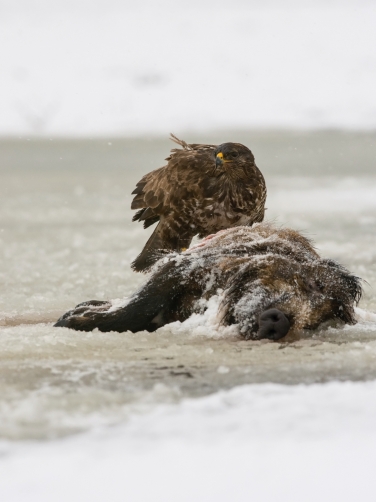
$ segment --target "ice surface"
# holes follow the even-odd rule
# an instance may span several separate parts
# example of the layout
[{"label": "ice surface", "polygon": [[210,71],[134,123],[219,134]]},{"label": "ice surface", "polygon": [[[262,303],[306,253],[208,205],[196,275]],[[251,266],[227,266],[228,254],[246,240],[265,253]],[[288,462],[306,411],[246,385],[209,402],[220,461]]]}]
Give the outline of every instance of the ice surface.
[{"label": "ice surface", "polygon": [[[240,339],[236,327],[218,329],[217,309],[219,297],[212,297],[205,313],[160,329],[157,333],[128,334],[78,333],[52,327],[52,323],[65,311],[83,301],[91,299],[115,299],[118,306],[145,281],[145,276],[131,272],[130,264],[141,248],[149,233],[131,221],[130,201],[132,188],[144,172],[161,165],[170,145],[150,142],[92,142],[22,142],[1,144],[4,162],[2,170],[0,235],[2,254],[0,273],[4,288],[0,296],[1,351],[0,436],[16,439],[60,436],[86,429],[94,424],[120,423],[142,402],[178,401],[186,396],[197,396],[247,383],[271,382],[288,384],[321,382],[336,379],[368,380],[376,377],[376,324],[364,318],[358,325],[337,329],[327,326],[292,343],[245,342]],[[279,155],[274,164],[261,153],[281,148],[272,135],[263,138],[263,148],[254,135],[250,136],[257,160],[266,177],[269,188],[267,218],[302,230],[315,240],[320,252],[339,261],[368,282],[360,309],[376,313],[376,300],[373,287],[376,282],[376,209],[375,204],[376,178],[372,176],[372,156],[362,157],[365,148],[358,149],[362,170],[357,178],[342,174],[341,154],[332,164],[338,175],[313,176],[309,170],[296,175],[293,152],[288,156]],[[302,148],[302,138],[290,135],[285,142]],[[160,381],[166,386],[163,394],[153,390]],[[324,133],[319,143],[326,143]],[[69,159],[61,164],[60,157]]]},{"label": "ice surface", "polygon": [[133,136],[142,133],[165,134],[175,131],[262,127],[307,127],[374,128],[376,124],[376,70],[374,44],[376,3],[366,0],[330,1],[325,0],[280,2],[276,0],[239,0],[231,2],[207,0],[185,2],[168,0],[152,1],[111,0],[79,1],[3,0],[0,5],[1,79],[0,110],[0,134],[5,135],[76,135],[125,134]]},{"label": "ice surface", "polygon": [[[200,499],[207,500],[288,500],[374,500],[375,427],[376,331],[374,316],[376,309],[376,210],[372,194],[376,192],[374,136],[329,133],[297,134],[252,133],[242,136],[231,132],[211,138],[215,142],[237,139],[251,146],[268,183],[267,218],[303,231],[314,239],[321,254],[338,260],[368,282],[358,313],[363,318],[359,324],[336,329],[327,325],[291,343],[246,342],[233,330],[216,329],[216,298],[212,299],[205,314],[161,329],[156,333],[79,333],[52,327],[52,322],[75,304],[88,299],[117,299],[117,305],[137,289],[145,278],[128,267],[144,243],[149,232],[131,221],[130,191],[144,173],[161,165],[170,145],[166,142],[105,140],[81,142],[57,141],[1,142],[0,229],[0,279],[4,286],[0,294],[0,499],[8,501],[85,500],[144,500]],[[325,145],[321,154],[317,145]],[[43,445],[37,439],[49,439]]]}]

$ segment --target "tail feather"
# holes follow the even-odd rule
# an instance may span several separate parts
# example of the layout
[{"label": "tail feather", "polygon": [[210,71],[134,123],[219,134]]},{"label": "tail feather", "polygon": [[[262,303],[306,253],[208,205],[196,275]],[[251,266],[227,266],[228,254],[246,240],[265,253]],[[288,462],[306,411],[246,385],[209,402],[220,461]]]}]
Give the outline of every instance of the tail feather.
[{"label": "tail feather", "polygon": [[135,214],[132,219],[132,221],[143,221],[143,225],[145,229],[152,225],[160,220],[160,215],[156,214],[149,208],[143,208],[138,211]]},{"label": "tail feather", "polygon": [[[138,272],[146,272],[165,254],[173,251],[180,252],[189,247],[193,236],[188,233],[179,234],[167,229],[165,220],[160,220],[157,226],[139,255],[131,264],[132,269]],[[157,221],[158,215],[144,221],[144,227],[146,228]]]},{"label": "tail feather", "polygon": [[163,255],[163,251],[165,247],[166,247],[161,235],[161,223],[159,223],[145,245],[142,251],[135,260],[131,264],[132,269],[138,272],[147,272],[156,261]]}]

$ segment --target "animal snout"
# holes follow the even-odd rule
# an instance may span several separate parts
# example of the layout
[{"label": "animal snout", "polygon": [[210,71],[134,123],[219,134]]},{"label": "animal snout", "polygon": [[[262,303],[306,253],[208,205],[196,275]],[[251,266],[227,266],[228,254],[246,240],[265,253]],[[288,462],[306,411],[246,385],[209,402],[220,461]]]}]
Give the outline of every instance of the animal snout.
[{"label": "animal snout", "polygon": [[259,320],[259,325],[258,338],[262,339],[265,338],[273,340],[277,340],[285,336],[288,332],[290,328],[290,323],[284,313],[277,309],[273,308],[265,311],[260,315]]}]

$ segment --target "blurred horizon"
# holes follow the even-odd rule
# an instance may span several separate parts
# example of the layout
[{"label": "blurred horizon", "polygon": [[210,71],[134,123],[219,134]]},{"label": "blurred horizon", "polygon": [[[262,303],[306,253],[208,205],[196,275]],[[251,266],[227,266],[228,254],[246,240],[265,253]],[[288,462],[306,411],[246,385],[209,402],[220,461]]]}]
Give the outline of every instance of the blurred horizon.
[{"label": "blurred horizon", "polygon": [[372,131],[376,129],[376,56],[373,30],[376,24],[376,5],[370,1],[289,1],[282,4],[276,0],[236,0],[230,3],[212,0],[184,2],[165,0],[159,2],[122,0],[90,1],[0,0],[0,41],[4,49],[1,53],[0,137],[32,136],[37,137],[163,137],[170,133],[185,134],[235,130],[359,130]]},{"label": "blurred horizon", "polygon": [[[303,179],[319,178],[326,179],[333,177],[338,180],[347,177],[355,182],[356,178],[373,177],[375,173],[376,143],[376,131],[306,131],[302,130],[290,131],[255,130],[243,131],[234,129],[226,131],[212,131],[177,134],[180,138],[190,143],[220,144],[229,141],[234,141],[246,144],[253,152],[258,166],[266,177],[269,186],[272,177],[278,176],[278,184],[284,184],[282,178],[300,177],[300,183],[305,183]],[[140,176],[165,164],[165,160],[171,149],[177,146],[166,135],[160,136],[144,135],[139,137],[65,137],[16,137],[0,138],[0,156],[2,160],[0,169],[3,176],[10,174],[33,172],[65,172],[76,173],[81,170],[84,174],[90,171],[95,177],[106,171],[111,178],[133,172],[137,179],[132,180],[131,187],[135,184]]]}]

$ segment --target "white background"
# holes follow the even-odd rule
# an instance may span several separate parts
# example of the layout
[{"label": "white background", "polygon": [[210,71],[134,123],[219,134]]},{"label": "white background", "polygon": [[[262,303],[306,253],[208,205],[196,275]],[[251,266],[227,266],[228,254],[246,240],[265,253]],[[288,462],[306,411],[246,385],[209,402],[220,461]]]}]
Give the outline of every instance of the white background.
[{"label": "white background", "polygon": [[0,135],[116,135],[163,134],[173,131],[266,127],[318,128],[325,127],[370,129],[376,127],[376,3],[371,1],[322,1],[233,0],[229,2],[209,0],[173,1],[121,0],[0,0]]}]

